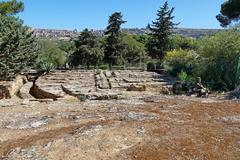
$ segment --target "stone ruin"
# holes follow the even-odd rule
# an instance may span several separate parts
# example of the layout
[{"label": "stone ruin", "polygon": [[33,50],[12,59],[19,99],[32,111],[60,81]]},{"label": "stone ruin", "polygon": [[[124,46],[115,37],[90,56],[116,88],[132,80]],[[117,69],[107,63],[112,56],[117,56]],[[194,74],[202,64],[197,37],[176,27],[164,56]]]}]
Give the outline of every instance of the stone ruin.
[{"label": "stone ruin", "polygon": [[51,99],[56,100],[60,98],[64,98],[67,96],[71,96],[79,98],[85,97],[86,99],[95,100],[100,100],[117,99],[127,92],[146,92],[150,92],[156,94],[169,94],[174,80],[170,77],[152,72],[138,71],[124,70],[120,71],[86,70],[56,70],[45,75],[39,76],[38,73],[32,73],[25,76],[21,75],[16,77],[15,81],[9,82],[0,82],[0,99],[8,99],[14,97],[24,99]]}]

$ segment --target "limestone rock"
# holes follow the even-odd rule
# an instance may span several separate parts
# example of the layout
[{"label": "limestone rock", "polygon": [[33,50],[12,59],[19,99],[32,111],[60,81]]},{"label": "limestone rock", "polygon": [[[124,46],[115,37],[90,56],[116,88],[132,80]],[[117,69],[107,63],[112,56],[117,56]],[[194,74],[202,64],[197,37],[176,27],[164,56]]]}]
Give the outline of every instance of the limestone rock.
[{"label": "limestone rock", "polygon": [[13,97],[27,81],[26,77],[21,75],[20,75],[16,76],[16,77],[14,81],[6,81],[0,82],[0,99],[9,99]]},{"label": "limestone rock", "polygon": [[34,97],[30,94],[30,88],[31,88],[33,84],[30,82],[29,82],[25,84],[24,85],[19,91],[19,92],[18,96],[23,99],[30,99]]},{"label": "limestone rock", "polygon": [[108,80],[104,73],[103,73],[101,70],[99,74],[96,74],[96,86],[100,89],[110,89],[111,88]]},{"label": "limestone rock", "polygon": [[40,88],[38,85],[34,84],[33,85],[30,90],[30,94],[34,96],[33,97],[37,98],[38,99],[51,99],[58,100],[56,99],[61,98],[61,96],[48,92]]},{"label": "limestone rock", "polygon": [[146,91],[147,88],[146,85],[139,86],[132,84],[127,88],[127,91],[136,91],[141,92]]}]

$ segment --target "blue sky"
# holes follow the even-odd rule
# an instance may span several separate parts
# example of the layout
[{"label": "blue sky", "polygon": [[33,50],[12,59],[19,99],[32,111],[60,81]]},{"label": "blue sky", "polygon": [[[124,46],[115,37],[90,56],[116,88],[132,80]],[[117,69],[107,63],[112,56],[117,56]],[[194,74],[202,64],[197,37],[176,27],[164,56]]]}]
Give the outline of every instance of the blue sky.
[{"label": "blue sky", "polygon": [[[127,28],[139,28],[146,27],[148,23],[156,19],[156,11],[164,2],[164,0],[22,0],[25,4],[25,11],[18,16],[23,19],[26,25],[36,28],[72,29],[81,30],[85,28],[96,29],[102,29],[106,28],[109,15],[116,11],[121,11],[124,16],[124,20],[128,22],[122,27]],[[220,28],[219,24],[215,17],[219,12],[220,6],[225,0],[169,0],[170,7],[175,7],[175,22],[182,22],[178,27],[191,28]]]}]

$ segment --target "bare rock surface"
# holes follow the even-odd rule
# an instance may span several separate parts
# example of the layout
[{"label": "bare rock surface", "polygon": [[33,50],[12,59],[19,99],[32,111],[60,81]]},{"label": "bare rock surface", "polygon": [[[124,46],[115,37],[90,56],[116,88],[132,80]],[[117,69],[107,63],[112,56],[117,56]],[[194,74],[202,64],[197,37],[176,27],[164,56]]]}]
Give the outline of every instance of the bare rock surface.
[{"label": "bare rock surface", "polygon": [[[107,81],[111,83],[112,88],[104,89],[97,88],[95,79],[96,71],[55,71],[40,78],[36,83],[42,90],[62,97],[55,101],[52,99],[38,99],[30,98],[20,99],[16,98],[0,100],[0,159],[9,160],[97,160],[108,160],[112,159],[121,160],[132,160],[136,159],[141,160],[150,159],[154,160],[165,159],[221,159],[225,160],[232,159],[239,159],[240,155],[240,106],[239,101],[234,101],[220,100],[214,97],[206,99],[182,96],[172,96],[161,92],[162,87],[169,87],[155,80],[163,77],[155,73],[136,71],[107,71],[103,73]],[[125,90],[131,85],[146,85],[146,91],[129,91]],[[136,82],[139,79],[143,79],[138,83],[130,83],[124,82],[124,79],[129,79]],[[83,100],[83,95],[88,98]]]}]

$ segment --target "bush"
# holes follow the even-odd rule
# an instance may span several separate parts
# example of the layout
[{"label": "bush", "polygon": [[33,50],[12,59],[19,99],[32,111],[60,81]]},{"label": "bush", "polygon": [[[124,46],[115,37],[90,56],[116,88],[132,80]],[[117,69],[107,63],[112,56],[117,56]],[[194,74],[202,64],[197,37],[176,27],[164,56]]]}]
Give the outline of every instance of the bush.
[{"label": "bush", "polygon": [[164,59],[164,66],[168,71],[171,75],[177,77],[177,75],[183,71],[186,72],[187,75],[192,75],[193,73],[193,71],[196,66],[198,62],[198,60],[197,62],[199,56],[198,55],[195,51],[191,50],[185,50],[179,49],[181,50],[174,50],[167,53]]},{"label": "bush", "polygon": [[194,76],[189,75],[184,71],[183,70],[178,74],[177,78],[182,82],[188,85],[192,85],[196,83],[196,78],[192,77]]},{"label": "bush", "polygon": [[0,80],[10,80],[14,79],[16,74],[17,74],[22,71],[20,70],[27,69],[36,65],[36,62],[39,51],[37,43],[32,35],[32,32],[30,32],[28,27],[24,26],[23,25],[22,21],[14,17],[0,15]]},{"label": "bush", "polygon": [[98,69],[104,70],[108,70],[109,68],[109,66],[104,64],[105,65],[102,65],[98,66]]},{"label": "bush", "polygon": [[226,31],[220,32],[212,36],[202,38],[199,43],[198,53],[201,57],[200,62],[195,74],[200,77],[201,77],[204,82],[211,88],[217,90],[233,90],[236,86],[240,84],[240,78],[239,80],[240,74],[240,35],[239,31],[229,30],[231,31]]},{"label": "bush", "polygon": [[152,71],[156,69],[156,65],[154,61],[149,61],[147,64],[147,71]]},{"label": "bush", "polygon": [[163,69],[164,68],[163,63],[162,61],[157,61],[156,63],[155,61],[156,69]]},{"label": "bush", "polygon": [[170,37],[170,49],[172,50],[176,49],[177,50],[181,49],[186,50],[193,50],[197,49],[197,40],[195,40],[195,39],[182,36],[178,35],[174,35]]},{"label": "bush", "polygon": [[178,79],[183,82],[186,82],[188,78],[188,76],[186,72],[185,71],[181,71],[178,75]]}]

